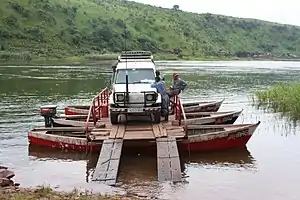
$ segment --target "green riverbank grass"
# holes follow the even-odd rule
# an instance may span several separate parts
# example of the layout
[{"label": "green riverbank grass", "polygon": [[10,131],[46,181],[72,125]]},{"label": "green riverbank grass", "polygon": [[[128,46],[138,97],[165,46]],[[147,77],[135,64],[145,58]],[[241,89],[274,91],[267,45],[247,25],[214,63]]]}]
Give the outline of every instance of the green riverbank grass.
[{"label": "green riverbank grass", "polygon": [[267,90],[263,91],[256,91],[252,99],[254,104],[259,108],[262,108],[270,110],[274,112],[279,112],[286,116],[290,117],[293,120],[299,120],[300,118],[300,83],[281,83],[273,86]]},{"label": "green riverbank grass", "polygon": [[[77,55],[72,56],[59,58],[55,57],[32,57],[26,53],[22,53],[18,54],[14,53],[15,54],[11,54],[6,58],[0,58],[0,66],[6,66],[10,65],[19,66],[45,66],[43,65],[52,66],[63,66],[67,65],[71,66],[88,65],[97,65],[105,63],[112,63],[116,62],[118,57],[120,54],[115,53],[99,54],[89,54],[82,56],[75,56]],[[237,60],[244,61],[251,61],[258,60],[256,61],[273,60],[277,59],[248,58],[228,57],[216,57],[212,56],[208,57],[199,57],[191,55],[186,55],[164,54],[154,54],[154,61],[239,61]]]},{"label": "green riverbank grass", "polygon": [[39,65],[57,66],[70,65],[76,66],[77,65],[95,65],[108,62],[109,63],[111,63],[117,60],[118,54],[86,54],[88,55],[80,56],[75,56],[59,58],[45,57],[30,57],[30,59],[23,59],[22,55],[21,57],[16,56],[16,58],[6,59],[0,59],[0,65],[3,66],[9,65],[20,66],[26,66],[30,65],[34,66]]},{"label": "green riverbank grass", "polygon": [[45,186],[40,186],[42,187],[32,188],[22,188],[14,187],[0,188],[0,199],[3,200],[131,200],[144,199],[141,197],[136,197],[132,195],[114,195],[112,196],[96,194],[91,194],[89,191],[81,192],[75,189],[71,192],[59,192],[55,191],[49,187]]}]

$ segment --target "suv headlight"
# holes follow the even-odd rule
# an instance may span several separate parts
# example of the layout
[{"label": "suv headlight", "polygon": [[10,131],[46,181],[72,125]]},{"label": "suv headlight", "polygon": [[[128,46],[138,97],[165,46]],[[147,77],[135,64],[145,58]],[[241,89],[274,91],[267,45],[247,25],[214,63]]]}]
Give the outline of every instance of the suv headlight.
[{"label": "suv headlight", "polygon": [[116,93],[114,94],[115,98],[116,103],[117,102],[121,102],[125,100],[125,96],[124,93]]},{"label": "suv headlight", "polygon": [[148,101],[155,102],[157,98],[157,93],[146,93],[145,96],[145,100]]},{"label": "suv headlight", "polygon": [[146,94],[146,100],[149,101],[154,101],[155,97],[155,94]]}]

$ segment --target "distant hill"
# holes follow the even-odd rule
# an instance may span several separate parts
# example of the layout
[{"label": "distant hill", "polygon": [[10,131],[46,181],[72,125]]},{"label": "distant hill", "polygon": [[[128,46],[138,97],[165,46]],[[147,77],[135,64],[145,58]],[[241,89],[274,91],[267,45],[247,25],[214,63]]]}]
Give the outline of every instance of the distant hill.
[{"label": "distant hill", "polygon": [[140,49],[149,50],[154,52],[179,53],[179,56],[192,55],[201,57],[212,56],[238,57],[273,56],[295,57],[300,55],[300,28],[295,26],[283,25],[258,20],[242,19],[218,15],[206,14],[198,14],[183,12],[176,6],[172,9],[166,9],[123,0],[0,0],[0,59],[30,59],[34,57],[49,57],[60,58],[68,56],[77,56],[96,53],[119,52],[124,49],[125,41],[128,49]]}]

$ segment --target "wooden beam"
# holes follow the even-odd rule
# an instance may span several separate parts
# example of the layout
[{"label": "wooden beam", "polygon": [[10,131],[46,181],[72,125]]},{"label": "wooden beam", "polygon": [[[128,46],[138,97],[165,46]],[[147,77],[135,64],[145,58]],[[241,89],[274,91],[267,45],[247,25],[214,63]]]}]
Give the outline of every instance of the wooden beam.
[{"label": "wooden beam", "polygon": [[152,128],[153,132],[155,138],[158,138],[162,136],[160,129],[158,124],[152,124]]},{"label": "wooden beam", "polygon": [[[84,127],[41,127],[39,128],[35,128],[31,131],[59,131],[68,132],[72,131],[70,132],[75,131],[84,131],[87,129]],[[93,129],[93,127],[88,127],[88,131],[94,130]]]},{"label": "wooden beam", "polygon": [[176,139],[173,137],[169,137],[165,138],[158,138],[156,139],[157,149],[157,160],[158,176],[158,180],[161,181],[172,181],[176,182],[181,181],[181,171],[180,160],[177,146]]},{"label": "wooden beam", "polygon": [[117,138],[116,137],[119,127],[119,125],[112,125],[109,137],[111,139]]},{"label": "wooden beam", "polygon": [[115,185],[117,180],[117,176],[118,172],[120,159],[122,150],[123,140],[121,139],[108,139],[103,142],[102,146],[98,160],[93,176],[92,180],[95,181],[99,181],[106,184],[111,185]]}]

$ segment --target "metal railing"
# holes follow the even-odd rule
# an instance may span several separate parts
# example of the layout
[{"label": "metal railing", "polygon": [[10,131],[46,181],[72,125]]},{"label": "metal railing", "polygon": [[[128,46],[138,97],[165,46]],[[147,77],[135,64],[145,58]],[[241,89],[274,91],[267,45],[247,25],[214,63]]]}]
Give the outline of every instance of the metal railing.
[{"label": "metal railing", "polygon": [[188,134],[188,130],[187,126],[186,115],[184,110],[183,105],[179,96],[177,94],[174,98],[174,108],[172,109],[175,109],[175,120],[178,120],[179,124],[179,126],[182,126],[182,117],[183,119],[183,125],[185,133],[185,136],[189,135]]},{"label": "metal railing", "polygon": [[99,120],[102,118],[110,116],[108,114],[109,93],[109,89],[107,87],[104,89],[97,95],[92,99],[89,110],[85,125],[86,135],[88,138],[89,134],[89,123],[92,119],[92,121],[94,124],[95,127],[96,125],[98,120]]}]

